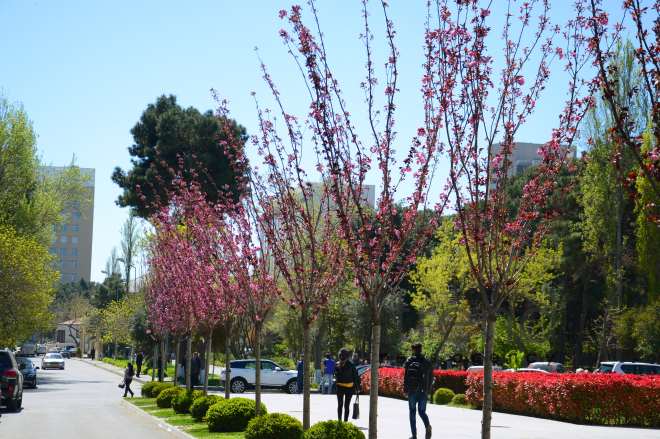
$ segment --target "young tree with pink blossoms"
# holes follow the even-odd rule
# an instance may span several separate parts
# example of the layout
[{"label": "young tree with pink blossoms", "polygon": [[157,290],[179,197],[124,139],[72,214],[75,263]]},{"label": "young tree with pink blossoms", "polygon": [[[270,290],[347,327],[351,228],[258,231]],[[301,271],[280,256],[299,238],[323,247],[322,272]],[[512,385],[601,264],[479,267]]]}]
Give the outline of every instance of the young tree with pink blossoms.
[{"label": "young tree with pink blossoms", "polygon": [[[489,2],[437,0],[435,4],[437,15],[430,15],[426,36],[427,58],[422,90],[425,98],[427,136],[437,135],[444,124],[441,149],[450,164],[449,179],[454,210],[457,214],[455,225],[462,235],[471,272],[480,293],[486,330],[485,337],[482,438],[490,438],[492,410],[492,361],[496,318],[501,304],[513,295],[526,265],[534,258],[548,231],[548,224],[562,213],[545,209],[552,197],[560,197],[573,187],[558,187],[558,174],[563,167],[575,168],[566,157],[579,134],[578,126],[591,102],[592,85],[581,79],[592,60],[583,33],[587,23],[583,1],[574,4],[574,18],[561,27],[550,22],[548,2],[508,3],[508,8],[501,7],[504,25],[501,31],[504,51],[496,55],[505,62],[499,73],[493,70],[493,54],[485,40],[491,32]],[[509,181],[516,172],[512,161],[519,129],[534,111],[550,76],[551,62],[563,64],[566,81],[566,103],[551,137],[538,152],[541,164],[525,188],[521,204],[513,217],[507,209]]]}]

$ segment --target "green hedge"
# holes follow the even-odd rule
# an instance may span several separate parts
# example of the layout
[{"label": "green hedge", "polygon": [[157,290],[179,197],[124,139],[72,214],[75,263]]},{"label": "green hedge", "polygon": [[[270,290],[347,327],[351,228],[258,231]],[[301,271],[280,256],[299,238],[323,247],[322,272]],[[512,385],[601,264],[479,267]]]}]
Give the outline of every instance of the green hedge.
[{"label": "green hedge", "polygon": [[316,423],[308,430],[303,434],[303,439],[365,439],[365,435],[358,427],[351,423],[338,421],[326,421]]},{"label": "green hedge", "polygon": [[177,386],[162,390],[156,399],[157,406],[161,408],[172,408],[172,401],[175,396],[179,393],[184,392],[183,388]]},{"label": "green hedge", "polygon": [[186,414],[190,412],[190,408],[193,402],[200,397],[203,396],[203,392],[198,390],[190,391],[186,390],[175,395],[172,401],[172,407],[175,412],[182,414]]},{"label": "green hedge", "polygon": [[435,392],[433,396],[433,400],[434,404],[442,405],[447,404],[451,402],[455,395],[453,391],[449,389],[444,388],[440,388]]},{"label": "green hedge", "polygon": [[466,395],[462,394],[457,394],[452,398],[451,402],[452,404],[461,405],[467,405],[467,402]]},{"label": "green hedge", "polygon": [[245,432],[245,439],[301,439],[303,434],[302,423],[297,419],[289,415],[278,413],[273,413],[260,416],[253,419],[249,422]]},{"label": "green hedge", "polygon": [[[255,417],[255,401],[250,399],[240,398],[233,398],[228,401],[212,405],[209,409],[204,419],[211,432],[240,432],[245,431],[250,420]],[[267,414],[266,406],[261,402],[261,411],[262,415]]]},{"label": "green hedge", "polygon": [[218,395],[208,395],[195,399],[190,408],[190,412],[193,418],[197,420],[198,422],[202,422],[210,406],[227,401],[222,397]]}]

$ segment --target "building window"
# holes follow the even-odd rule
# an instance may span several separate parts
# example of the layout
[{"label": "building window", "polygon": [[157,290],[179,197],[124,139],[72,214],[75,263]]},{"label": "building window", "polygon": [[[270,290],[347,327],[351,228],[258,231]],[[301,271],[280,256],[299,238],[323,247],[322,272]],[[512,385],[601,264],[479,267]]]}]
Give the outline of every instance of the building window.
[{"label": "building window", "polygon": [[55,224],[53,224],[53,229],[52,230],[56,232],[57,230],[57,225]]},{"label": "building window", "polygon": [[65,268],[66,266],[66,262],[64,261],[60,261],[60,268]]},{"label": "building window", "polygon": [[50,248],[50,254],[54,254],[52,255],[56,254],[56,248]]},{"label": "building window", "polygon": [[77,261],[71,261],[71,268],[77,268]]},{"label": "building window", "polygon": [[67,231],[68,227],[68,226],[69,225],[65,224],[61,226],[61,231]]},{"label": "building window", "polygon": [[64,281],[65,279],[65,275],[64,273],[60,273],[60,281]]},{"label": "building window", "polygon": [[75,208],[79,208],[80,206],[80,202],[78,201],[74,201],[73,205]]},{"label": "building window", "polygon": [[72,231],[74,232],[78,232],[79,230],[79,225],[72,225]]},{"label": "building window", "polygon": [[78,237],[72,237],[71,243],[72,242],[74,244],[78,244]]},{"label": "building window", "polygon": [[60,242],[63,243],[67,243],[67,238],[66,236],[62,236]]},{"label": "building window", "polygon": [[80,213],[76,213],[78,212],[74,213],[73,214],[73,219],[75,220],[79,220],[80,218]]},{"label": "building window", "polygon": [[76,281],[76,274],[71,274],[70,277],[70,281]]},{"label": "building window", "polygon": [[78,249],[72,249],[71,252],[71,256],[78,256]]},{"label": "building window", "polygon": [[60,255],[65,256],[66,254],[67,249],[65,248],[61,248],[60,251]]},{"label": "building window", "polygon": [[517,169],[516,173],[519,174],[523,174],[525,171],[525,167],[527,166],[521,165],[517,165]]}]

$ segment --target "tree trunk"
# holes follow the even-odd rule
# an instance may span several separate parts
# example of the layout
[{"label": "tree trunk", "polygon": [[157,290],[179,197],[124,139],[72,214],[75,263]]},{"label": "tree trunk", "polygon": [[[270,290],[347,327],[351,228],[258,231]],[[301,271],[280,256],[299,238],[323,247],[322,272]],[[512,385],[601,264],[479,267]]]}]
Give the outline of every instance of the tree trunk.
[{"label": "tree trunk", "polygon": [[587,293],[589,281],[589,276],[585,275],[582,297],[582,309],[580,317],[579,330],[577,343],[576,347],[576,351],[574,369],[575,370],[583,365],[584,335],[585,328],[586,324],[587,308]]},{"label": "tree trunk", "polygon": [[[601,362],[607,360],[608,340],[608,336],[609,316],[610,312],[607,308],[603,317],[602,330],[602,335],[600,344],[599,351],[596,363],[596,367],[599,367]],[[608,309],[610,306],[608,303]]]},{"label": "tree trunk", "polygon": [[203,395],[207,396],[208,392],[208,384],[209,380],[210,362],[211,353],[212,337],[213,331],[209,331],[209,335],[207,336],[206,345],[205,371],[203,387]]},{"label": "tree trunk", "polygon": [[369,409],[369,439],[377,439],[378,395],[378,378],[381,328],[379,319],[372,327],[371,346],[370,388]]},{"label": "tree trunk", "polygon": [[230,400],[231,371],[230,365],[231,359],[231,348],[230,323],[225,324],[225,379],[226,377],[225,386],[225,399]]},{"label": "tree trunk", "polygon": [[325,333],[327,329],[327,311],[325,308],[322,312],[322,318],[321,325],[318,332],[317,336],[315,340],[315,382],[320,383],[320,379],[322,376],[322,372],[319,365],[321,365],[323,356],[322,347],[322,343]]},{"label": "tree trunk", "polygon": [[260,416],[261,414],[260,408],[261,404],[261,354],[260,350],[261,336],[261,323],[256,321],[255,326],[254,341],[255,363],[255,416]]},{"label": "tree trunk", "polygon": [[192,390],[191,369],[192,359],[191,357],[192,335],[188,335],[186,343],[186,361],[185,372],[186,378],[186,390]]},{"label": "tree trunk", "polygon": [[491,435],[492,405],[493,378],[492,371],[492,360],[494,345],[494,335],[497,316],[492,309],[487,315],[486,324],[486,336],[484,354],[483,387],[482,430],[482,439],[490,439]]},{"label": "tree trunk", "polygon": [[176,341],[175,358],[175,366],[174,381],[174,385],[178,387],[178,380],[180,365],[180,351],[179,347],[180,343],[180,339]]},{"label": "tree trunk", "polygon": [[159,373],[159,380],[160,382],[164,382],[165,374],[166,355],[167,355],[165,346],[165,341],[161,341],[161,353],[162,351],[161,357]]},{"label": "tree trunk", "polygon": [[434,351],[432,359],[435,361],[437,359],[440,352],[444,347],[449,337],[457,319],[458,315],[457,313],[454,313],[450,322],[447,330],[444,335],[442,339]]},{"label": "tree trunk", "polygon": [[158,350],[158,343],[156,343],[155,346],[154,350],[154,354],[152,364],[152,381],[155,381],[155,372],[157,368]]},{"label": "tree trunk", "polygon": [[[621,185],[617,185],[617,214],[616,237],[616,290],[616,294],[613,306],[617,309],[620,309],[622,302],[623,268],[622,267],[622,243],[623,211],[624,213],[623,204],[623,194]],[[622,356],[622,352],[617,341],[616,348],[616,360],[621,362]]]},{"label": "tree trunk", "polygon": [[[311,329],[309,324],[303,323],[303,334],[304,336],[303,349],[305,357],[303,379],[303,431],[307,431],[310,427],[310,369],[309,358],[311,358]],[[303,321],[304,323],[307,319],[306,313],[303,313]]]}]

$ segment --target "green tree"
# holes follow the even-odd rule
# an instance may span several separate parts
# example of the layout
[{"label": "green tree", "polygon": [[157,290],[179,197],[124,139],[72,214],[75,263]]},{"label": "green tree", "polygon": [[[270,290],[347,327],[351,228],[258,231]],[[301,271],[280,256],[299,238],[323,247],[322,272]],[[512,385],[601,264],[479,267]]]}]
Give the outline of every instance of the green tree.
[{"label": "green tree", "polygon": [[116,272],[106,277],[102,284],[99,284],[91,301],[93,306],[99,309],[105,309],[112,301],[121,300],[125,297],[126,293],[125,284],[120,274]]},{"label": "green tree", "polygon": [[[127,172],[118,167],[113,171],[112,180],[125,191],[115,202],[120,206],[134,208],[138,216],[146,218],[155,211],[153,204],[158,197],[162,203],[167,203],[167,190],[172,188],[169,175],[165,175],[162,181],[158,181],[158,173],[169,172],[160,168],[160,162],[164,161],[168,167],[179,170],[179,159],[183,160],[185,178],[193,179],[188,171],[195,169],[198,174],[197,179],[211,201],[215,201],[219,190],[238,193],[233,167],[230,160],[225,153],[223,143],[227,141],[223,132],[223,124],[230,123],[236,140],[230,144],[243,144],[247,139],[246,129],[234,120],[216,118],[210,110],[203,113],[192,107],[185,109],[178,105],[175,96],[161,95],[154,104],[149,104],[138,122],[131,130],[135,143],[128,149],[132,158],[133,168]],[[151,168],[152,164],[156,164],[158,169]],[[135,188],[140,186],[140,193]],[[142,201],[140,194],[145,197]]]},{"label": "green tree", "polygon": [[136,262],[136,255],[139,237],[139,226],[133,209],[129,209],[128,216],[121,230],[122,239],[121,243],[123,264],[126,283],[126,290],[130,291],[130,284],[131,274]]}]

